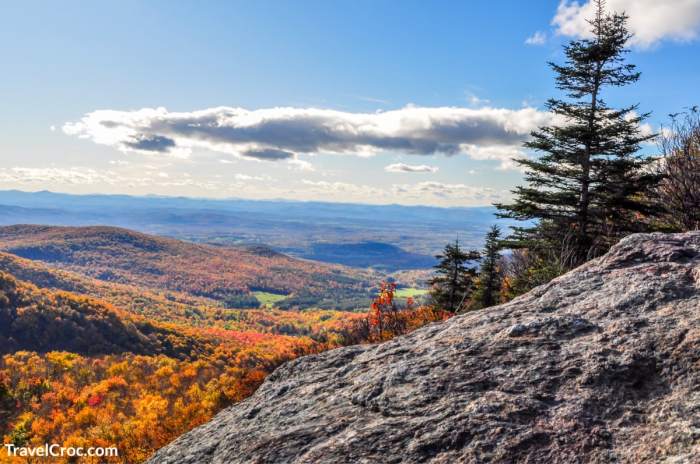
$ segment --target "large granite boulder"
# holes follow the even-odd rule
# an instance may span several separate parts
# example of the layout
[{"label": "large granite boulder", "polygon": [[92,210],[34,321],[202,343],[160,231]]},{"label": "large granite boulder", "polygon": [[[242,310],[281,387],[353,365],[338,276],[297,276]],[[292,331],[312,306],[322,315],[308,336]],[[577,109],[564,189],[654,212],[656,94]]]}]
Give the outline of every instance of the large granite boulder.
[{"label": "large granite boulder", "polygon": [[629,236],[605,255],[509,303],[452,318],[379,345],[348,347],[298,359],[279,367],[250,399],[221,412],[210,422],[186,434],[156,453],[149,462],[156,464],[219,463],[391,463],[395,462],[594,463],[685,463],[700,462],[700,232],[674,235],[653,234]]}]

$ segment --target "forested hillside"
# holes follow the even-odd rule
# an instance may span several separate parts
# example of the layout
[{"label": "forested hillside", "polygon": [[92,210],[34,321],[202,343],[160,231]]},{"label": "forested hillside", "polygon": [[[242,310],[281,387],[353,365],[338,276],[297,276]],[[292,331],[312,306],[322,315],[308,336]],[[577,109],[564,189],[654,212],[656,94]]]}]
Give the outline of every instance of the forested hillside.
[{"label": "forested hillside", "polygon": [[0,247],[26,257],[0,251],[0,436],[18,446],[39,446],[49,442],[77,446],[116,445],[121,456],[113,462],[140,462],[179,435],[204,422],[225,406],[249,397],[271,371],[287,360],[345,345],[383,339],[435,319],[431,313],[418,310],[399,316],[393,296],[381,296],[382,306],[373,305],[370,314],[317,309],[300,311],[270,308],[250,309],[228,307],[229,284],[237,291],[250,292],[258,273],[266,284],[265,289],[290,292],[287,299],[307,297],[310,288],[322,290],[323,299],[348,291],[369,292],[369,284],[340,268],[292,259],[264,248],[232,249],[196,245],[117,229],[99,227],[79,229],[32,226],[17,226],[0,229]]},{"label": "forested hillside", "polygon": [[295,259],[263,247],[220,247],[196,244],[110,227],[60,227],[21,225],[0,228],[0,249],[22,257],[46,263],[104,281],[183,293],[230,303],[231,307],[256,307],[243,297],[259,290],[285,296],[304,296],[302,300],[310,307],[332,293],[337,300],[363,295],[368,302],[368,291],[376,279],[373,273]]},{"label": "forested hillside", "polygon": [[[178,294],[182,301],[174,301],[159,294],[127,285],[106,283],[3,253],[0,257],[0,434],[5,442],[21,446],[40,446],[44,443],[62,443],[67,446],[116,445],[120,451],[118,462],[139,462],[180,434],[205,421],[225,406],[248,397],[271,371],[281,363],[305,354],[316,353],[354,340],[352,323],[360,314],[325,311],[287,312],[276,310],[232,310],[213,305],[215,301]],[[145,294],[136,312],[134,306],[115,307],[111,301],[127,303],[132,298],[138,298],[140,290]],[[18,279],[6,270],[41,284],[43,289]],[[161,322],[154,322],[142,315],[158,314]],[[90,296],[71,292],[81,290]]]},{"label": "forested hillside", "polygon": [[138,354],[163,354],[179,358],[193,357],[204,351],[203,343],[196,339],[138,318],[131,317],[111,306],[94,299],[66,292],[41,290],[33,285],[19,281],[7,273],[0,271],[0,353],[4,354],[22,350],[44,352],[60,350],[90,355],[131,352]]}]

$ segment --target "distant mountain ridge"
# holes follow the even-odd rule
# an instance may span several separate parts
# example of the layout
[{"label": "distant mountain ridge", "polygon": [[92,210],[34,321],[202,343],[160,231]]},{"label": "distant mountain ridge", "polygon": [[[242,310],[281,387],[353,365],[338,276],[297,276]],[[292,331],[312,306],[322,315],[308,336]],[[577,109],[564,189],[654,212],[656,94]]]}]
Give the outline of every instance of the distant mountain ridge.
[{"label": "distant mountain ridge", "polygon": [[[484,234],[493,223],[506,227],[514,222],[496,218],[494,207],[472,207],[448,208],[417,206],[351,204],[295,201],[227,199],[221,200],[172,197],[109,195],[73,195],[48,192],[24,192],[14,191],[0,191],[0,213],[0,225],[24,224],[48,224],[70,226],[109,225],[204,243],[219,244],[267,245],[276,250],[302,257],[315,243],[342,243],[379,242],[398,247],[409,253],[431,256],[440,251],[446,242],[459,238],[466,247],[478,248],[482,245]],[[364,261],[379,267],[383,262],[369,259],[374,255],[369,254]]]}]

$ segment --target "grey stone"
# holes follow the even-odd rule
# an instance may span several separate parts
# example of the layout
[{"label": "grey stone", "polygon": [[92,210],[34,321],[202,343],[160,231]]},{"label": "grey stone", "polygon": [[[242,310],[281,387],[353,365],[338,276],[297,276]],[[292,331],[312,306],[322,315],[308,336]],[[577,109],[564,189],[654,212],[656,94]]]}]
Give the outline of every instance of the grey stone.
[{"label": "grey stone", "polygon": [[452,318],[379,345],[347,347],[291,361],[276,370],[252,397],[219,413],[212,421],[191,431],[156,453],[149,462],[154,464],[309,463],[391,463],[395,462],[468,463],[700,463],[700,233],[635,235],[625,239],[605,255],[506,304]]}]

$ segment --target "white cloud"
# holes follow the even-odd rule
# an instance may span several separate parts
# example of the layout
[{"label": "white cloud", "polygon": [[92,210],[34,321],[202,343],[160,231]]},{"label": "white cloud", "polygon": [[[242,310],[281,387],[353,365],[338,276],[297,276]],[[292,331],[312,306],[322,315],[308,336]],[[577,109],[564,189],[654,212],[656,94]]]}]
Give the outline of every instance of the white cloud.
[{"label": "white cloud", "polygon": [[402,163],[396,163],[385,166],[384,170],[388,172],[401,173],[423,173],[427,172],[434,173],[438,171],[438,167],[427,165],[414,165]]},{"label": "white cloud", "polygon": [[500,162],[499,169],[519,169],[519,165],[514,160],[526,157],[520,146],[509,145],[495,146],[487,146],[469,145],[464,147],[465,152],[473,159],[478,160],[494,160]]},{"label": "white cloud", "polygon": [[316,170],[311,163],[305,160],[302,160],[298,158],[294,158],[296,159],[289,160],[288,163],[291,168],[297,170],[311,172]]},{"label": "white cloud", "polygon": [[401,203],[414,204],[460,204],[485,205],[506,199],[509,193],[505,191],[500,191],[486,187],[471,186],[464,184],[454,184],[431,181],[421,182],[414,184],[394,184],[385,188],[380,188],[343,182],[314,181],[305,179],[300,182],[306,187],[306,192],[317,194],[322,194],[329,198],[370,200],[374,202],[380,199],[400,199]]},{"label": "white cloud", "polygon": [[67,185],[69,190],[81,186],[97,191],[96,187],[128,188],[151,193],[155,191],[180,192],[184,189],[195,189],[189,191],[205,191],[214,196],[223,197],[231,195],[241,195],[262,198],[273,196],[302,199],[319,198],[332,201],[382,203],[453,205],[485,205],[506,199],[508,192],[483,187],[435,182],[421,182],[414,184],[395,184],[382,187],[357,184],[350,182],[303,179],[291,190],[276,183],[275,179],[266,175],[257,176],[240,173],[232,176],[217,175],[207,179],[196,178],[186,173],[171,173],[166,177],[155,171],[145,171],[140,167],[139,176],[122,171],[100,171],[85,167],[43,168],[13,167],[0,169],[0,184],[38,186],[56,188]]},{"label": "white cloud", "polygon": [[238,173],[234,177],[236,180],[241,181],[271,181],[272,179],[271,177],[266,175],[260,176],[256,176]]},{"label": "white cloud", "polygon": [[468,101],[470,106],[475,107],[482,107],[486,106],[490,104],[490,100],[488,99],[483,99],[472,93],[468,93],[467,97],[467,101]]},{"label": "white cloud", "polygon": [[302,179],[301,182],[302,184],[307,186],[320,188],[325,190],[346,191],[353,191],[363,189],[363,187],[351,183],[341,182],[317,181],[310,180],[306,179]]},{"label": "white cloud", "polygon": [[144,187],[175,187],[190,186],[208,190],[222,189],[228,185],[224,183],[214,184],[210,182],[193,180],[186,174],[175,178],[163,172],[144,172],[140,175],[128,174],[121,171],[100,170],[84,167],[75,167],[59,168],[55,167],[45,168],[11,167],[13,168],[0,168],[0,183],[6,183],[24,185],[46,185],[93,186]]},{"label": "white cloud", "polygon": [[533,35],[529,37],[525,40],[525,44],[530,45],[542,45],[546,43],[547,37],[546,33],[540,31],[536,31]]},{"label": "white cloud", "polygon": [[446,200],[456,200],[464,204],[489,204],[496,201],[501,201],[506,197],[508,193],[503,191],[498,191],[491,188],[485,187],[472,186],[464,184],[453,184],[431,181],[428,181],[415,184],[398,184],[392,186],[393,194],[408,198],[424,199],[431,196],[440,198]]},{"label": "white cloud", "polygon": [[300,183],[308,187],[308,191],[319,194],[330,193],[336,193],[349,194],[354,196],[379,198],[386,196],[386,191],[379,188],[368,186],[344,182],[315,181],[304,179]]},{"label": "white cloud", "polygon": [[103,183],[112,184],[116,182],[115,177],[112,172],[108,171],[104,172],[89,168],[76,167],[66,168],[36,168],[15,167],[0,169],[0,182],[27,184],[42,183],[53,183],[83,185],[91,185]]},{"label": "white cloud", "polygon": [[517,109],[441,107],[433,108],[409,106],[398,110],[370,113],[356,113],[310,108],[275,108],[250,111],[242,108],[220,107],[191,112],[170,112],[164,108],[148,108],[135,111],[98,110],[87,114],[79,121],[64,124],[64,132],[124,151],[187,156],[196,148],[231,154],[239,158],[272,161],[286,161],[299,168],[309,169],[308,163],[299,160],[299,154],[338,154],[370,156],[380,152],[392,152],[421,155],[469,153],[493,148],[497,153],[514,153],[533,129],[551,121],[551,114],[532,108]]},{"label": "white cloud", "polygon": [[[653,128],[651,124],[644,122],[638,125],[638,127],[640,136],[646,137],[654,135],[656,133]],[[636,111],[631,111],[626,113],[624,117],[625,121],[630,121],[640,116]],[[655,140],[651,140],[646,143],[651,144],[655,144]]]},{"label": "white cloud", "polygon": [[[607,0],[606,7],[609,11],[625,13],[629,16],[629,27],[634,36],[631,40],[631,45],[647,48],[665,39],[680,41],[688,41],[696,39],[700,33],[700,0]],[[594,17],[595,9],[594,2],[580,3],[576,1],[562,0],[552,21],[558,34],[574,37],[590,37],[590,25],[586,20]]]}]

